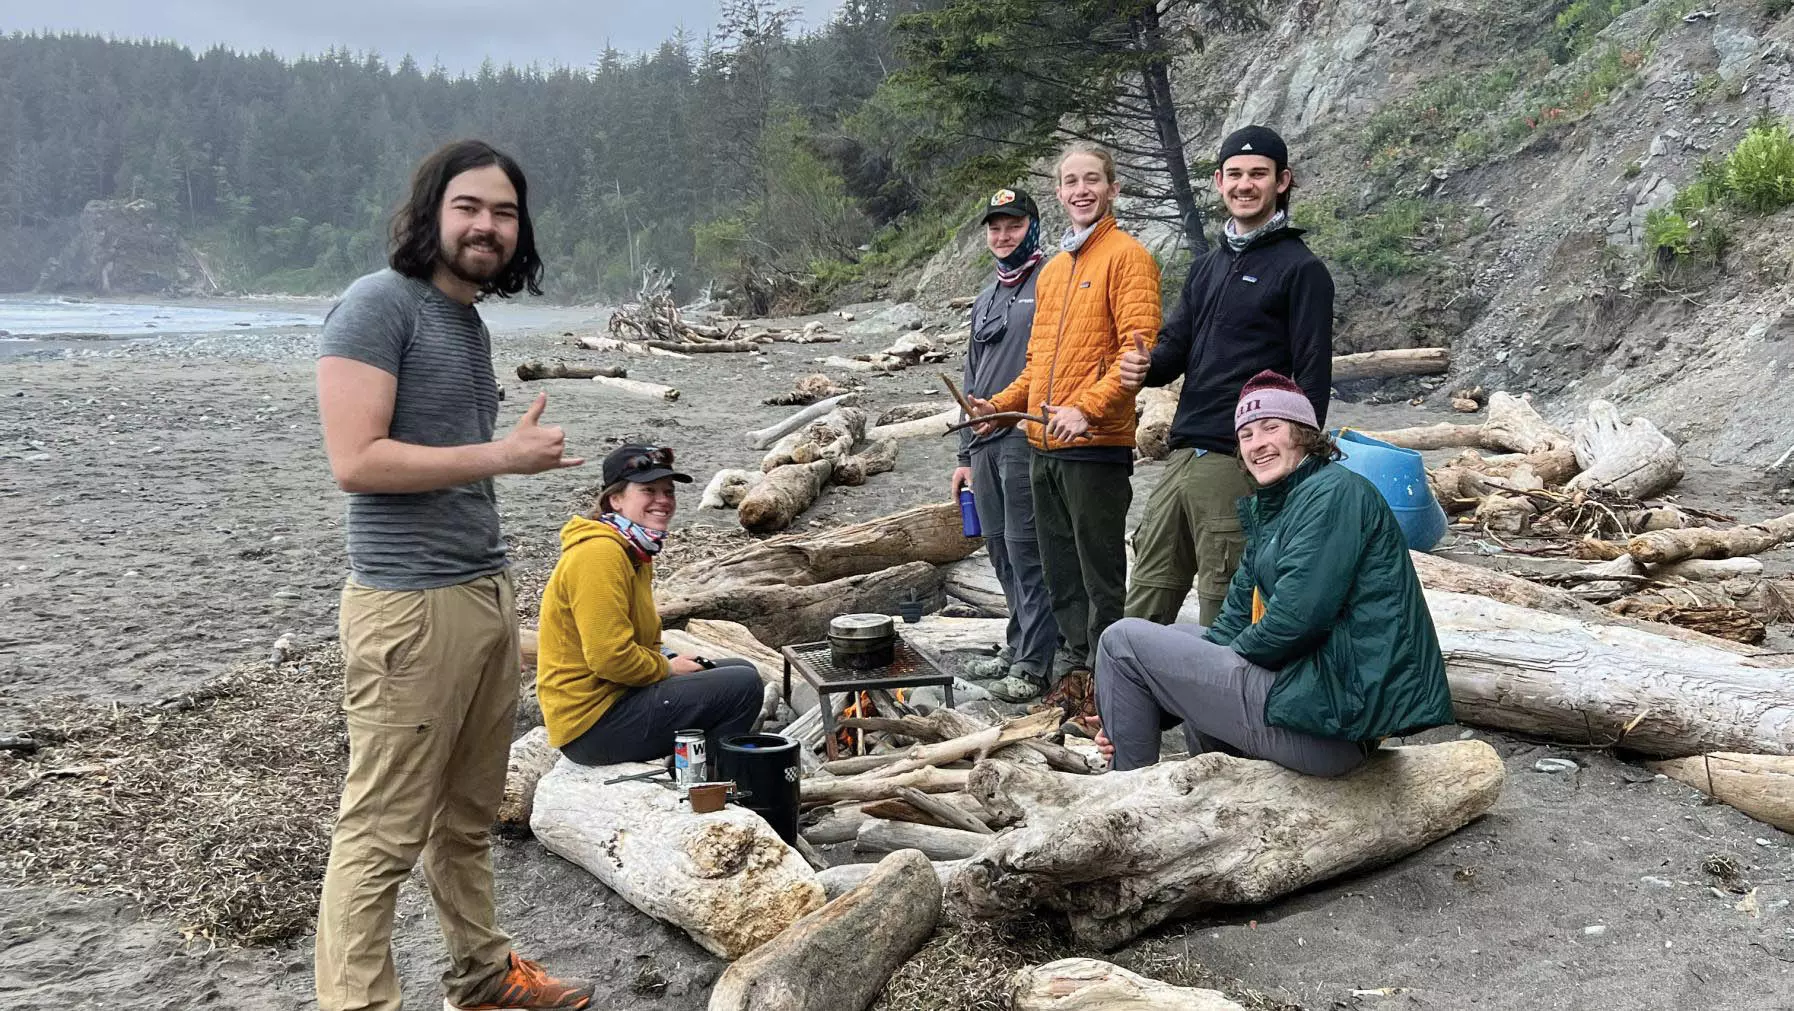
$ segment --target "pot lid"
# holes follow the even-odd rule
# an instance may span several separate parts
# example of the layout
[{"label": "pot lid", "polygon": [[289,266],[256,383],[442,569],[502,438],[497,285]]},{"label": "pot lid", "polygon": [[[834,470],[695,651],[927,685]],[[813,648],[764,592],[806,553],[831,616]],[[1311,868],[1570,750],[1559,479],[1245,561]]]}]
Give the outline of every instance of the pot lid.
[{"label": "pot lid", "polygon": [[829,626],[830,635],[844,639],[878,639],[894,636],[895,628],[893,618],[888,615],[872,613],[853,613],[839,616],[831,620]]}]

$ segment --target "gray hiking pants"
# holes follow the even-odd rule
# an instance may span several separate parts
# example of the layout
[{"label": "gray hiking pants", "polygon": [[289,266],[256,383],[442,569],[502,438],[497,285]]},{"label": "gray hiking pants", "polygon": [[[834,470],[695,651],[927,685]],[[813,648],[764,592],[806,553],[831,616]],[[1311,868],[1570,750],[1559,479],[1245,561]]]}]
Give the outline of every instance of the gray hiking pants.
[{"label": "gray hiking pants", "polygon": [[763,685],[754,664],[744,659],[719,659],[712,669],[673,675],[651,685],[628,690],[586,732],[560,749],[564,755],[577,764],[591,766],[660,760],[672,754],[675,733],[692,728],[706,732],[707,754],[713,763],[720,752],[720,741],[727,736],[749,732],[763,701]]},{"label": "gray hiking pants", "polygon": [[1011,436],[973,446],[970,455],[978,517],[992,566],[1004,593],[1009,611],[1006,640],[1013,653],[1013,663],[1027,668],[1044,681],[1050,680],[1059,636],[1036,535],[1034,499],[1030,474],[1033,451],[1025,438]]},{"label": "gray hiking pants", "polygon": [[1162,731],[1182,722],[1192,755],[1216,750],[1245,757],[1269,760],[1300,773],[1330,777],[1345,774],[1360,765],[1375,745],[1316,736],[1266,725],[1264,704],[1277,673],[1240,657],[1230,648],[1201,638],[1206,629],[1192,624],[1163,626],[1141,618],[1126,618],[1111,626],[1101,637],[1095,669],[1095,691],[1105,733],[1114,745],[1113,769],[1121,772],[1157,763]]}]

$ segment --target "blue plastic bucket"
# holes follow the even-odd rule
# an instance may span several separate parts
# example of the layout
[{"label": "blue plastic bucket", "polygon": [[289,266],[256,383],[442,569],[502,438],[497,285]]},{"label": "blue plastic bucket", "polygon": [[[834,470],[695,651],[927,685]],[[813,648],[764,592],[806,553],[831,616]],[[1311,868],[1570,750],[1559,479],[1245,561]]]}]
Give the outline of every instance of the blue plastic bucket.
[{"label": "blue plastic bucket", "polygon": [[1334,434],[1345,457],[1339,464],[1371,481],[1394,512],[1410,550],[1429,551],[1444,537],[1449,524],[1445,512],[1432,493],[1420,453],[1392,445],[1347,429]]}]

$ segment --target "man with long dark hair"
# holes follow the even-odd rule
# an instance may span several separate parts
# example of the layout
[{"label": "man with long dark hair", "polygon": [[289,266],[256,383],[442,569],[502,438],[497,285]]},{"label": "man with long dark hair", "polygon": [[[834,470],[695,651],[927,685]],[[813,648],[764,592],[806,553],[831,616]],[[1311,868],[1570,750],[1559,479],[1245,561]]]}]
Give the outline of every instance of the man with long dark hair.
[{"label": "man with long dark hair", "polygon": [[317,382],[325,446],[335,481],[349,495],[346,524],[351,571],[339,609],[350,755],[317,922],[316,989],[322,1011],[400,1011],[401,999],[390,943],[397,892],[420,856],[452,963],[443,980],[449,1009],[584,1009],[591,1003],[591,986],[557,980],[515,953],[495,922],[489,834],[502,797],[517,696],[519,658],[514,593],[496,507],[493,476],[536,473],[584,462],[565,455],[562,429],[539,424],[546,398],[539,396],[507,436],[494,440],[499,390],[491,367],[490,337],[474,305],[481,297],[540,292],[541,262],[535,251],[523,172],[511,158],[482,142],[461,140],[423,160],[392,226],[389,268],[356,280],[325,320]]}]

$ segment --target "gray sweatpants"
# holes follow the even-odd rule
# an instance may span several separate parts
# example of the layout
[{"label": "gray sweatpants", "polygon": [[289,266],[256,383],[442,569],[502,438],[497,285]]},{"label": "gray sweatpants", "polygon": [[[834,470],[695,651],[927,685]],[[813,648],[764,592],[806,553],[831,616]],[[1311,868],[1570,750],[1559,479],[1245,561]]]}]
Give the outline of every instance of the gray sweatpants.
[{"label": "gray sweatpants", "polygon": [[1013,653],[1013,663],[1023,665],[1044,681],[1049,679],[1059,636],[1036,535],[1034,500],[1030,475],[1033,452],[1025,438],[1012,436],[973,446],[970,453],[975,504],[990,560],[1004,592],[1010,615],[1005,638]]},{"label": "gray sweatpants", "polygon": [[590,766],[653,761],[672,754],[675,733],[688,729],[705,730],[710,760],[719,755],[721,738],[750,731],[763,699],[763,684],[753,663],[742,659],[719,659],[712,669],[673,675],[651,685],[627,690],[588,731],[561,748],[563,754],[577,764]]},{"label": "gray sweatpants", "polygon": [[1277,674],[1236,654],[1232,649],[1201,638],[1206,629],[1196,625],[1160,625],[1141,618],[1126,618],[1109,627],[1100,640],[1095,671],[1096,698],[1105,733],[1114,745],[1113,769],[1124,772],[1157,763],[1162,731],[1182,722],[1192,755],[1215,750],[1271,761],[1300,773],[1323,776],[1341,776],[1360,765],[1374,745],[1315,736],[1267,725],[1264,717],[1265,701]]}]

